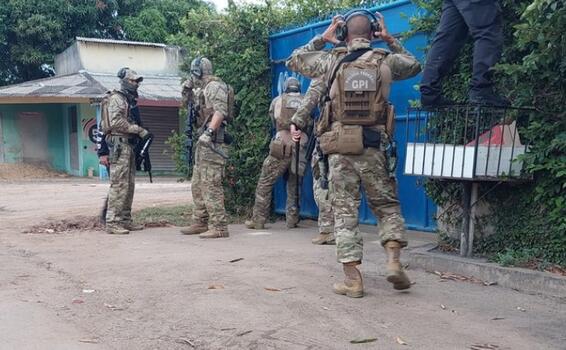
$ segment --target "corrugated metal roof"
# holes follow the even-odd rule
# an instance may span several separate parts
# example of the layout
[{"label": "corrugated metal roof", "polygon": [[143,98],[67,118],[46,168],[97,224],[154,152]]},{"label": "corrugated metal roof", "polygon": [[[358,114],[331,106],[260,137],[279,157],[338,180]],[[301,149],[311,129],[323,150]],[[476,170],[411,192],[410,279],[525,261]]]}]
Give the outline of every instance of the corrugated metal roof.
[{"label": "corrugated metal roof", "polygon": [[[100,99],[108,90],[119,89],[119,79],[114,75],[82,72],[64,76],[58,76],[2,87],[0,89],[0,104],[7,100],[16,98],[43,97],[51,97],[75,99],[77,98]],[[139,91],[140,99],[160,101],[165,100],[181,100],[181,78],[168,76],[144,76],[144,81],[140,84]]]},{"label": "corrugated metal roof", "polygon": [[160,43],[139,42],[133,41],[122,40],[106,39],[92,38],[80,37],[76,37],[76,41],[86,42],[105,43],[110,44],[131,45],[142,46],[159,47],[163,48],[167,47],[167,45]]}]

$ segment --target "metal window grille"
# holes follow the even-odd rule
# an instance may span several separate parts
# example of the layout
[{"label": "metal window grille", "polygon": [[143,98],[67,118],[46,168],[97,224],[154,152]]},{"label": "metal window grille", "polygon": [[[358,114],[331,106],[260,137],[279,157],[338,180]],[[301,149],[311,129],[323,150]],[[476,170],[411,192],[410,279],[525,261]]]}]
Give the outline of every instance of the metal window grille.
[{"label": "metal window grille", "polygon": [[407,115],[406,132],[407,147],[404,168],[404,174],[410,175],[449,179],[477,181],[498,181],[525,180],[529,178],[523,168],[522,155],[528,152],[530,142],[527,128],[533,109],[509,107],[501,107],[470,105],[453,105],[434,109],[410,108]]}]

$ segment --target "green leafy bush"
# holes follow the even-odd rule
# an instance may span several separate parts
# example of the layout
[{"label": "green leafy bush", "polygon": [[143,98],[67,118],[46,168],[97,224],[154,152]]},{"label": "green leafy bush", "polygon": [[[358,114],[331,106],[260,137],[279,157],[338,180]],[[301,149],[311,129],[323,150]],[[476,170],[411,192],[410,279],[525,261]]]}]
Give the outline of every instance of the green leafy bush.
[{"label": "green leafy bush", "polygon": [[[494,254],[504,252],[508,249],[518,252],[526,250],[553,263],[566,264],[566,113],[565,109],[566,89],[566,38],[562,30],[566,27],[566,4],[560,0],[501,0],[505,42],[501,63],[496,66],[496,78],[499,91],[510,98],[515,106],[534,106],[536,110],[525,135],[531,140],[530,152],[523,157],[527,171],[533,175],[533,182],[519,186],[501,185],[486,198],[496,209],[490,219],[496,230],[495,234],[480,242],[476,250]],[[445,83],[445,95],[454,100],[464,101],[471,72],[471,44],[467,43]],[[440,17],[441,0],[412,0],[415,4],[424,8],[421,17],[411,18],[412,30],[433,33]],[[442,181],[429,181],[427,188],[428,192],[436,202],[442,204],[449,197],[459,201],[461,194],[452,182]]]}]

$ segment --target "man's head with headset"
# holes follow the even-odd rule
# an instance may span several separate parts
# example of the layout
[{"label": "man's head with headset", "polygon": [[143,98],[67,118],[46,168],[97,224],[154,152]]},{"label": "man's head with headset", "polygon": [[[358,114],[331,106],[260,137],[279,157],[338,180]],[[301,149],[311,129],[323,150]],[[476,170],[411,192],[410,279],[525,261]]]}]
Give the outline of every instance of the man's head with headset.
[{"label": "man's head with headset", "polygon": [[333,18],[331,24],[323,34],[323,40],[336,44],[341,41],[344,41],[348,44],[353,40],[358,38],[371,40],[375,38],[379,38],[389,43],[394,40],[389,34],[386,29],[383,16],[379,12],[373,13],[364,9],[354,9],[343,15],[338,15]]}]

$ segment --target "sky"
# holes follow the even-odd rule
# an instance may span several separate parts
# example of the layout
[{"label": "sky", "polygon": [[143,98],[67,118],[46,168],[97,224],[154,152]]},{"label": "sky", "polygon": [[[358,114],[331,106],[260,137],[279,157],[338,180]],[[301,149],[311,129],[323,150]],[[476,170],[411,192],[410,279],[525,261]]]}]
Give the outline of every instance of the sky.
[{"label": "sky", "polygon": [[[215,4],[218,10],[221,10],[227,7],[228,0],[207,0],[210,2]],[[262,2],[262,0],[236,0],[236,3],[258,3]]]}]

